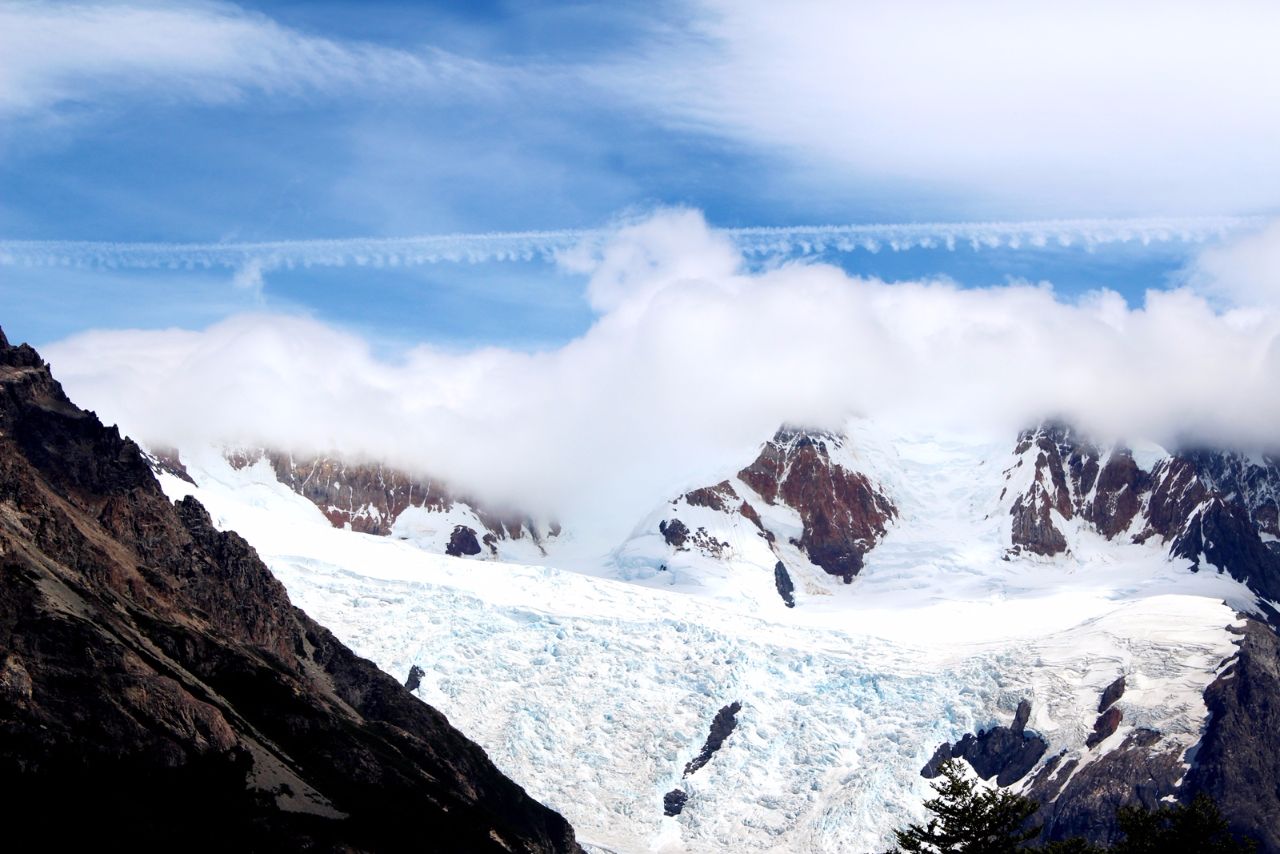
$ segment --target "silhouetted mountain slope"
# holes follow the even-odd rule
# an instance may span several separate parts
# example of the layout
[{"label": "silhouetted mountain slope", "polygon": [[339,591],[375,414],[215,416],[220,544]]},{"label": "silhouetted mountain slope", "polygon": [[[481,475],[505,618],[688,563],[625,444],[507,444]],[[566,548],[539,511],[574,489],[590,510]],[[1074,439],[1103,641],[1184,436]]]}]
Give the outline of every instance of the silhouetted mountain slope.
[{"label": "silhouetted mountain slope", "polygon": [[192,497],[173,505],[166,499],[136,445],[70,402],[34,349],[10,346],[0,332],[0,787],[6,791],[6,848],[19,851],[36,842],[47,851],[75,841],[97,849],[313,850],[578,851],[572,830],[560,816],[534,801],[445,719],[292,605],[283,589],[240,536],[216,531],[203,507]]}]

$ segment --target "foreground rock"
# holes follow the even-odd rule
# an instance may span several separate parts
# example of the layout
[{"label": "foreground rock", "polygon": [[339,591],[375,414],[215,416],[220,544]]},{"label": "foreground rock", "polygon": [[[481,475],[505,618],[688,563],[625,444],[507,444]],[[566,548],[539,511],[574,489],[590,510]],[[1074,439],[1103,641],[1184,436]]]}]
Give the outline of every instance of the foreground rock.
[{"label": "foreground rock", "polygon": [[[1053,757],[1040,768],[1025,791],[1043,805],[1038,818],[1044,822],[1044,838],[1053,841],[1081,835],[1098,844],[1114,844],[1120,837],[1114,818],[1117,807],[1133,804],[1154,810],[1171,800],[1188,804],[1201,792],[1214,797],[1234,834],[1257,840],[1261,852],[1280,852],[1280,741],[1274,736],[1280,726],[1280,639],[1268,624],[1248,619],[1242,630],[1238,654],[1204,693],[1210,715],[1201,741],[1190,750],[1169,741],[1161,732],[1142,727],[1121,731],[1122,712],[1117,707],[1120,679],[1107,689],[1099,706],[1104,709],[1087,741],[1089,750],[1114,745],[1099,757],[1078,753],[1071,758]],[[1124,736],[1108,741],[1118,731]]]},{"label": "foreground rock", "polygon": [[572,830],[561,817],[532,800],[447,721],[291,605],[284,590],[240,536],[216,531],[203,507],[191,497],[174,506],[164,497],[138,447],[69,402],[33,349],[10,346],[0,333],[0,786],[7,792],[5,842],[9,850],[58,850],[74,844],[90,850],[447,850],[523,852],[577,851]]}]

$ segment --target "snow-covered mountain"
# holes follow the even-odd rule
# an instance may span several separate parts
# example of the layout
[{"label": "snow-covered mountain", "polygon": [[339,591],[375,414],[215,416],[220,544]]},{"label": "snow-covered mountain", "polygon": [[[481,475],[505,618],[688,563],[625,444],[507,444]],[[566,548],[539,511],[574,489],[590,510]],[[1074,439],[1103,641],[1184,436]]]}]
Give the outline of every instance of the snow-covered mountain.
[{"label": "snow-covered mountain", "polygon": [[173,497],[196,494],[219,525],[245,535],[298,602],[358,651],[401,679],[420,667],[417,692],[484,748],[503,770],[570,820],[588,847],[612,851],[881,851],[893,828],[919,817],[928,768],[941,750],[964,756],[977,773],[1041,798],[1049,834],[1108,837],[1115,805],[1213,793],[1237,826],[1261,837],[1268,852],[1280,845],[1280,805],[1256,781],[1280,782],[1280,747],[1270,735],[1280,704],[1274,632],[1265,622],[1277,560],[1269,525],[1276,471],[1240,455],[1098,448],[1051,424],[1012,438],[889,434],[856,420],[842,432],[783,429],[734,471],[661,504],[608,556],[574,554],[562,542],[549,558],[473,564],[401,540],[338,527],[264,459],[237,469],[219,450],[181,452],[187,481],[160,464],[160,481]]},{"label": "snow-covered mountain", "polygon": [[1277,501],[1280,496],[1280,467],[1274,457],[1200,448],[1172,453],[1150,446],[1137,456],[1124,445],[1100,446],[1062,424],[1046,424],[1022,434],[1015,450],[1015,462],[1007,470],[1002,499],[1010,508],[1012,553],[1029,552],[1043,557],[1069,552],[1083,532],[1098,533],[1109,540],[1154,541],[1165,547],[1170,557],[1187,559],[1195,569],[1205,566],[1227,571],[1270,603],[1280,600],[1280,546],[1277,542]]}]

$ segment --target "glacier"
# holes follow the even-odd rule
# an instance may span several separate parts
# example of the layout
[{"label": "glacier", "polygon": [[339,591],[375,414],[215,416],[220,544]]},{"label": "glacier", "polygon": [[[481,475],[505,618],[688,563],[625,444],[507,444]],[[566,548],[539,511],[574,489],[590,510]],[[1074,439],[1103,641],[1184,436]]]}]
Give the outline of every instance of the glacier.
[{"label": "glacier", "polygon": [[[850,586],[809,572],[798,608],[786,609],[774,588],[773,559],[730,530],[710,533],[741,544],[725,562],[692,553],[662,570],[648,519],[628,542],[606,556],[554,552],[540,564],[473,561],[428,553],[409,540],[334,529],[314,505],[282,485],[265,462],[234,470],[218,448],[181,449],[194,485],[164,472],[159,477],[171,499],[194,493],[221,528],[236,530],[254,546],[296,603],[359,653],[402,680],[414,664],[426,671],[417,692],[484,748],[499,768],[572,822],[586,848],[598,852],[883,851],[895,827],[920,819],[929,784],[918,773],[938,744],[1010,719],[1022,698],[1033,704],[1029,727],[1049,743],[1048,757],[1065,750],[1085,765],[1140,726],[1155,727],[1189,751],[1198,743],[1207,716],[1202,693],[1233,653],[1238,613],[1255,607],[1251,592],[1227,576],[1167,558],[1159,546],[1111,543],[1085,530],[1075,531],[1070,556],[1006,558],[1008,516],[998,497],[1010,457],[1008,443],[979,437],[888,435],[853,430],[858,464],[890,489],[901,514]],[[1123,725],[1094,751],[1083,750],[1103,688],[1124,674]],[[682,781],[684,765],[699,751],[717,709],[740,700],[737,728],[707,765]],[[678,786],[690,795],[680,816],[663,816],[663,794]]]}]

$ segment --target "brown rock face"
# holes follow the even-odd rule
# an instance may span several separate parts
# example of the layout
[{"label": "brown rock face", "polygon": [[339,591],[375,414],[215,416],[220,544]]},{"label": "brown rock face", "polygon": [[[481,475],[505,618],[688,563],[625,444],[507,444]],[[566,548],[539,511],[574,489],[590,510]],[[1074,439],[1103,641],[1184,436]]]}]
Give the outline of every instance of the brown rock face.
[{"label": "brown rock face", "polygon": [[241,451],[228,452],[227,459],[234,467],[241,468],[267,458],[280,481],[316,505],[336,528],[350,526],[353,530],[373,535],[388,535],[400,514],[412,506],[443,513],[463,504],[474,512],[487,533],[499,541],[529,538],[541,548],[545,541],[560,534],[560,526],[553,522],[544,529],[528,515],[493,510],[477,499],[457,495],[445,482],[429,477],[415,477],[393,468],[379,464],[357,464],[330,457],[304,457],[276,451]]},{"label": "brown rock face", "polygon": [[1005,473],[1011,481],[1028,465],[1033,473],[1030,485],[1011,499],[1011,541],[1014,551],[1026,550],[1039,555],[1059,554],[1069,548],[1065,537],[1055,523],[1053,512],[1065,519],[1081,518],[1109,540],[1133,530],[1133,539],[1140,542],[1155,537],[1168,544],[1170,556],[1189,559],[1197,569],[1203,560],[1227,572],[1270,600],[1280,599],[1280,551],[1263,542],[1261,535],[1273,533],[1280,486],[1280,467],[1273,456],[1254,458],[1227,451],[1183,450],[1159,462],[1150,474],[1139,469],[1130,452],[1121,446],[1103,451],[1061,424],[1046,424],[1022,434],[1015,451],[1019,461]]},{"label": "brown rock face", "polygon": [[687,503],[693,506],[700,506],[723,512],[730,508],[739,499],[737,494],[727,479],[712,487],[705,487],[689,492],[684,496]]},{"label": "brown rock face", "polygon": [[560,817],[532,800],[440,715],[292,606],[283,589],[241,537],[216,531],[203,507],[191,497],[175,505],[166,500],[138,447],[69,402],[33,349],[8,347],[0,334],[0,785],[7,793],[6,845],[14,850],[239,850],[390,851],[418,849],[519,852],[578,851],[572,831]]},{"label": "brown rock face", "polygon": [[1116,702],[1122,697],[1126,689],[1126,677],[1122,675],[1106,687],[1100,699],[1098,709],[1099,713],[1105,712]]},{"label": "brown rock face", "polygon": [[1081,517],[1109,538],[1128,530],[1141,509],[1143,493],[1149,488],[1149,476],[1140,470],[1127,449],[1117,448],[1105,453],[1065,425],[1048,423],[1022,433],[1014,450],[1019,462],[1005,474],[1011,478],[1021,466],[1032,466],[1034,473],[1030,488],[1015,497],[1010,511],[1013,518],[1012,545],[1042,555],[1058,554],[1068,549],[1066,539],[1054,524],[1051,511],[1055,511],[1065,519]]},{"label": "brown rock face", "polygon": [[796,544],[806,552],[812,562],[849,583],[863,566],[863,557],[878,541],[898,512],[889,499],[865,474],[848,470],[831,460],[830,449],[842,445],[843,438],[830,433],[783,428],[765,446],[756,460],[737,475],[769,504],[782,503],[798,511],[803,524],[803,532]]},{"label": "brown rock face", "polygon": [[[713,529],[679,515],[700,508],[694,515],[704,519],[706,509],[726,516],[732,525],[739,517],[751,527],[742,533],[759,536],[773,553],[775,587],[785,607],[796,607],[796,584],[782,558],[786,541],[804,552],[810,562],[849,584],[862,567],[864,555],[875,546],[897,515],[896,507],[878,485],[863,473],[848,469],[837,452],[844,446],[845,438],[833,433],[784,427],[765,443],[756,459],[733,478],[689,492],[671,502],[656,527],[670,548],[680,553],[695,550],[710,558],[727,558],[743,546],[717,539]],[[794,537],[794,527],[787,532],[787,541],[766,522],[768,505],[784,506],[796,512],[801,522],[800,536]],[[796,560],[793,552],[787,559]]]},{"label": "brown rock face", "polygon": [[1086,747],[1093,748],[1116,732],[1123,717],[1120,709],[1113,707],[1099,715],[1094,724],[1093,731],[1086,739]]},{"label": "brown rock face", "polygon": [[1066,539],[1054,524],[1051,516],[1052,498],[1039,484],[1035,484],[1027,494],[1018,496],[1011,510],[1012,519],[1011,540],[1016,548],[1023,548],[1038,555],[1052,555],[1065,551],[1067,547]]}]

